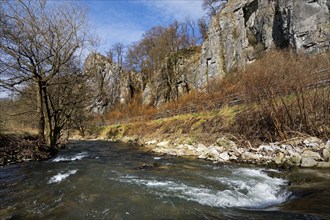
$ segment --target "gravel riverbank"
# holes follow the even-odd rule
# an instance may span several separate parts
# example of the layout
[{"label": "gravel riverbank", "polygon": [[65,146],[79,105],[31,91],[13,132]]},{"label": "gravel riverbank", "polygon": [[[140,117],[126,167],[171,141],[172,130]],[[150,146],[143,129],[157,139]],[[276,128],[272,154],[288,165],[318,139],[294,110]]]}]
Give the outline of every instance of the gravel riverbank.
[{"label": "gravel riverbank", "polygon": [[260,145],[255,147],[251,146],[247,147],[243,147],[226,137],[219,137],[216,142],[208,146],[201,143],[193,144],[188,140],[184,143],[178,144],[171,140],[144,140],[139,138],[123,136],[119,141],[127,143],[137,143],[146,148],[146,149],[159,154],[166,154],[176,156],[192,156],[201,159],[210,160],[216,163],[242,163],[266,165],[281,167],[289,167],[296,166],[305,168],[306,167],[330,168],[330,140],[324,141],[315,137],[303,137],[295,138],[285,141]]}]

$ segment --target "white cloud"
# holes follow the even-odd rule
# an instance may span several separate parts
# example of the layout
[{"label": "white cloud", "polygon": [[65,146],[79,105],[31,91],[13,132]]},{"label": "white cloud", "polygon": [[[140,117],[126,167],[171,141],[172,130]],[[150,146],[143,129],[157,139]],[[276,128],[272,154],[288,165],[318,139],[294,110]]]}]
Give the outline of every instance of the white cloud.
[{"label": "white cloud", "polygon": [[151,8],[156,12],[154,13],[160,13],[165,19],[170,20],[176,19],[182,22],[185,18],[189,17],[195,19],[195,18],[199,18],[205,15],[205,12],[203,11],[201,6],[202,2],[201,0],[157,0],[151,1],[145,0],[147,1],[143,1],[143,4]]},{"label": "white cloud", "polygon": [[110,48],[112,44],[119,42],[126,44],[126,45],[139,40],[145,32],[153,26],[162,25],[166,25],[173,22],[175,20],[182,21],[188,17],[193,19],[201,17],[205,14],[201,7],[201,0],[134,0],[130,1],[103,1],[85,2],[90,8],[90,18],[91,24],[100,40],[99,51],[104,52]]},{"label": "white cloud", "polygon": [[104,52],[110,48],[114,43],[120,42],[124,44],[129,44],[136,41],[140,40],[142,35],[145,31],[137,26],[128,24],[118,23],[114,23],[110,24],[102,24],[102,26],[96,27],[96,31],[95,29],[97,35],[100,39],[100,49]]},{"label": "white cloud", "polygon": [[[142,35],[145,31],[145,28],[135,21],[129,11],[123,10],[116,10],[112,8],[107,5],[102,5],[108,2],[99,2],[99,4],[94,6],[96,9],[92,15],[91,13],[91,23],[94,30],[99,39],[99,48],[100,52],[104,52],[108,50],[113,44],[119,42],[127,45],[135,41],[140,40]],[[98,13],[95,11],[101,11]],[[103,10],[100,9],[103,7]]]}]

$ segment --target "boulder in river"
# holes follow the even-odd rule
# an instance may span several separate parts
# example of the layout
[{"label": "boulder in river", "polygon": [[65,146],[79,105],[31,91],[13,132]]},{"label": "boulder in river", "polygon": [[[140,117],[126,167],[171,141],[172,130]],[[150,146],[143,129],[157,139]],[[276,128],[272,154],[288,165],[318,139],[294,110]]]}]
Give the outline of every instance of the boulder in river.
[{"label": "boulder in river", "polygon": [[203,143],[202,145],[201,143],[196,146],[196,151],[200,153],[204,152],[208,149],[207,148]]},{"label": "boulder in river", "polygon": [[169,146],[169,141],[164,141],[159,143],[155,146],[159,147],[168,148]]},{"label": "boulder in river", "polygon": [[312,158],[302,158],[301,164],[301,168],[302,167],[306,168],[313,167],[317,166],[318,163]]},{"label": "boulder in river", "polygon": [[230,157],[228,154],[228,152],[224,152],[220,154],[219,157],[221,160],[225,161],[229,161]]},{"label": "boulder in river", "polygon": [[302,155],[303,158],[312,158],[316,160],[320,160],[322,159],[319,153],[317,152],[315,152],[311,150],[305,150]]},{"label": "boulder in river", "polygon": [[220,158],[220,154],[216,147],[214,145],[213,147],[209,147],[207,151],[207,158],[211,160],[218,161]]},{"label": "boulder in river", "polygon": [[300,154],[296,153],[292,155],[291,156],[288,162],[293,165],[299,166],[301,162],[302,158],[301,158]]},{"label": "boulder in river", "polygon": [[320,139],[316,137],[309,137],[304,140],[303,141],[304,145],[308,147],[314,148],[319,147],[322,143],[323,145],[323,141]]},{"label": "boulder in river", "polygon": [[221,137],[217,139],[216,144],[220,147],[222,147],[227,150],[235,150],[237,149],[237,145],[232,141],[229,139],[225,137]]},{"label": "boulder in river", "polygon": [[247,161],[251,160],[256,161],[257,161],[262,158],[262,155],[249,152],[245,152],[242,154],[242,158]]},{"label": "boulder in river", "polygon": [[152,140],[148,141],[144,144],[149,145],[153,145],[157,144],[157,141],[155,140]]},{"label": "boulder in river", "polygon": [[324,148],[322,154],[323,152],[323,158],[325,161],[329,161],[330,159],[330,150],[326,148]]},{"label": "boulder in river", "polygon": [[282,164],[284,159],[284,154],[281,152],[277,154],[274,158],[274,162],[278,165]]},{"label": "boulder in river", "polygon": [[274,151],[273,147],[271,145],[267,145],[263,144],[264,145],[260,145],[258,149],[258,151],[262,151],[267,153],[272,152]]},{"label": "boulder in river", "polygon": [[325,145],[325,148],[330,149],[330,141],[329,139]]}]

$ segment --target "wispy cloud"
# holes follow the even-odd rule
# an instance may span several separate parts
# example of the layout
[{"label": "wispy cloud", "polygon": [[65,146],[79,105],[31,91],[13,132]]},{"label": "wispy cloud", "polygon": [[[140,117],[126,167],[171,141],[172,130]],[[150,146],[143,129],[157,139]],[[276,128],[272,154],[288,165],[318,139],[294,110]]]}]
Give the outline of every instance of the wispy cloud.
[{"label": "wispy cloud", "polygon": [[115,23],[117,24],[104,24],[96,29],[96,33],[100,39],[100,47],[103,52],[110,48],[114,43],[120,42],[124,44],[129,44],[132,42],[138,41],[141,37],[145,30],[142,28],[130,25]]},{"label": "wispy cloud", "polygon": [[125,3],[118,1],[86,1],[85,3],[89,6],[90,16],[90,23],[99,39],[99,49],[102,53],[106,51],[115,43],[120,42],[125,44],[129,44],[140,39],[145,30],[145,27],[139,23],[137,19],[134,19],[136,11],[130,8],[130,3]]},{"label": "wispy cloud", "polygon": [[143,0],[143,4],[152,9],[155,13],[160,14],[162,15],[164,19],[168,20],[172,20],[175,19],[181,21],[188,17],[193,18],[199,18],[205,15],[204,11],[203,11],[201,6],[202,2],[201,0],[157,0],[153,1]]},{"label": "wispy cloud", "polygon": [[117,42],[128,44],[140,40],[144,32],[154,26],[161,25],[167,25],[175,20],[182,21],[187,17],[194,18],[202,17],[204,13],[201,8],[201,0],[140,0],[104,1],[86,1],[82,2],[90,9],[90,22],[96,33],[100,39],[99,51],[104,52],[109,49],[111,45]]}]

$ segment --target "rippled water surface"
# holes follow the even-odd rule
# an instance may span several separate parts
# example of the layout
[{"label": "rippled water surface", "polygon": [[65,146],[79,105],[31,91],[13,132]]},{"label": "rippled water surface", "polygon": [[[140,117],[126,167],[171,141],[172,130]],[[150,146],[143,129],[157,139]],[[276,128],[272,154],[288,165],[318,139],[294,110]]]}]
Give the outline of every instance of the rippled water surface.
[{"label": "rippled water surface", "polygon": [[56,158],[42,162],[30,162],[22,164],[8,166],[0,168],[0,211],[1,219],[266,219],[330,219],[330,170],[287,170],[283,171],[249,166],[227,165],[213,164],[207,161],[161,156],[140,151],[131,145],[100,141],[71,142]]}]

